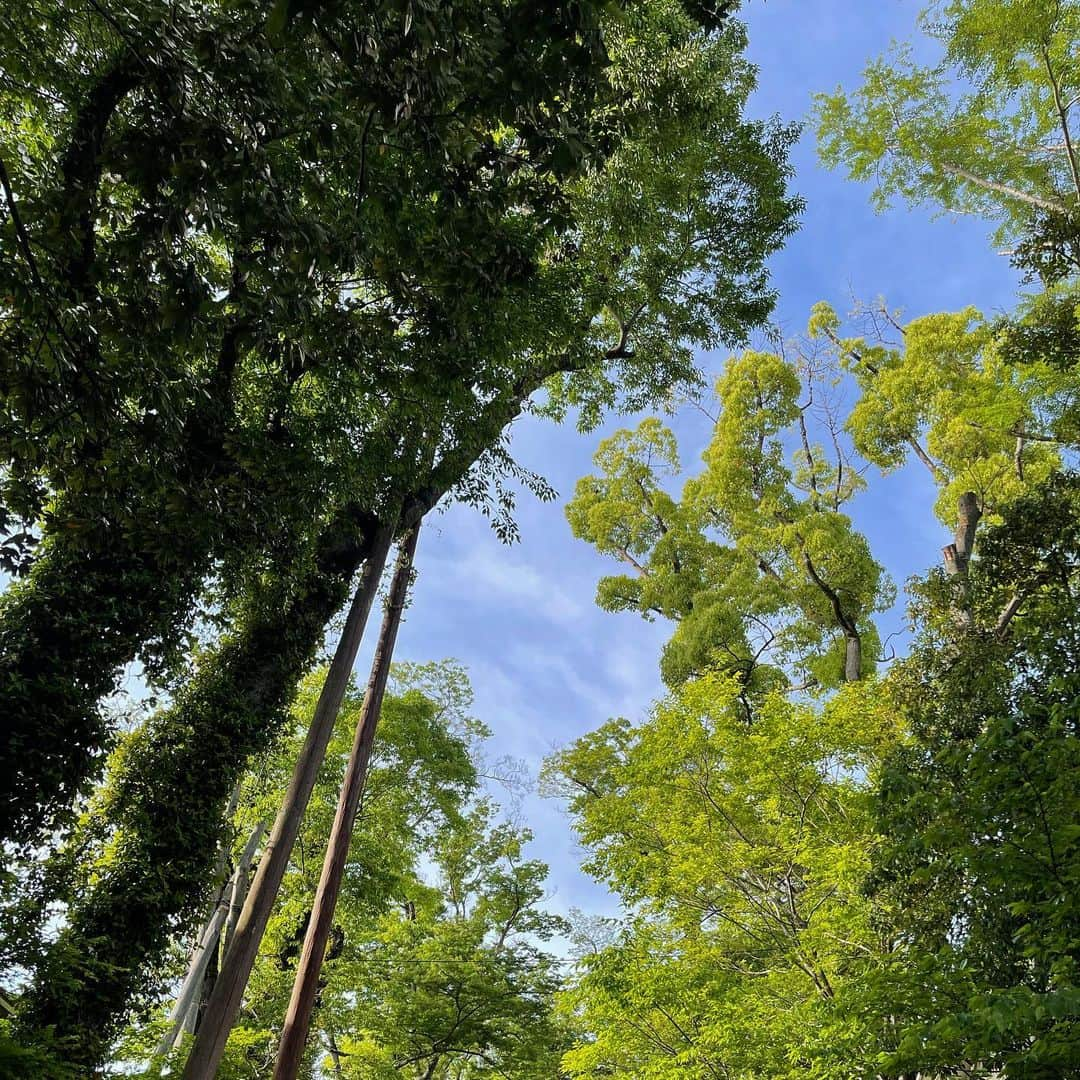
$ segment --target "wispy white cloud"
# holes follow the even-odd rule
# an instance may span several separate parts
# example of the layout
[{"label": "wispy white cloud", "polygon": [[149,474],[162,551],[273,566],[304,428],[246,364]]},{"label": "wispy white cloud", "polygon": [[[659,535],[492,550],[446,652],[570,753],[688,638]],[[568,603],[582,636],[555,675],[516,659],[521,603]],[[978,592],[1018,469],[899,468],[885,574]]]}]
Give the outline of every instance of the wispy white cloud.
[{"label": "wispy white cloud", "polygon": [[474,550],[448,558],[438,556],[425,567],[425,576],[435,588],[444,591],[456,590],[465,584],[474,601],[481,600],[487,605],[509,605],[517,612],[528,611],[549,622],[565,626],[575,625],[591,608],[590,597],[584,597],[563,586],[559,581],[518,557],[513,550],[504,548],[501,552]]}]

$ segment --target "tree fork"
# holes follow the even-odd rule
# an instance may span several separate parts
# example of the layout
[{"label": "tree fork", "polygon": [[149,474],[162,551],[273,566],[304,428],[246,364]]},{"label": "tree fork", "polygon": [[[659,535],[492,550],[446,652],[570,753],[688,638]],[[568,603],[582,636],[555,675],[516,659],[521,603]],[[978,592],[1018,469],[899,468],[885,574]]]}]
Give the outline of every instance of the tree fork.
[{"label": "tree fork", "polygon": [[403,609],[410,582],[419,529],[417,524],[402,543],[348,764],[329,840],[287,1012],[274,1073],[274,1080],[295,1080],[301,1064],[318,988],[319,979],[361,796],[363,790]]}]

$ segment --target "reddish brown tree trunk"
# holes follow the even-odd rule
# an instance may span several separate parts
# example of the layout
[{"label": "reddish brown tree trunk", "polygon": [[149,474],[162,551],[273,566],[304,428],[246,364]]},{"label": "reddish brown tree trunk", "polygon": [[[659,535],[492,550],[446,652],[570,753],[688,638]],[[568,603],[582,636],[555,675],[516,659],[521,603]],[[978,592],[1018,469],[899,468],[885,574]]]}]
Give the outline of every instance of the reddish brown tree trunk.
[{"label": "reddish brown tree trunk", "polygon": [[418,525],[402,543],[365,695],[327,849],[286,1017],[274,1073],[274,1080],[295,1080],[300,1068],[315,1002],[321,970],[367,771],[401,617],[409,585],[419,529]]},{"label": "reddish brown tree trunk", "polygon": [[322,764],[381,577],[397,525],[397,516],[390,522],[381,526],[375,537],[321,694],[302,750],[294,768],[290,784],[249,891],[184,1070],[184,1080],[214,1080],[231,1029],[235,1021],[252,968],[320,768]]}]

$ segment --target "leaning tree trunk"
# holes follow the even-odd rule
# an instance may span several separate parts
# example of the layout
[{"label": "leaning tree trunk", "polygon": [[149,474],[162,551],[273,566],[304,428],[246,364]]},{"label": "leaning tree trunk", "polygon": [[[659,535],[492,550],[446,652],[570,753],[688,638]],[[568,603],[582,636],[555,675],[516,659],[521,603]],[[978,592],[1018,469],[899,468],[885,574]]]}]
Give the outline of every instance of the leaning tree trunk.
[{"label": "leaning tree trunk", "polygon": [[[202,538],[171,530],[169,540],[155,529],[150,536],[104,518],[88,528],[65,530],[61,527],[46,537],[30,576],[12,585],[0,604],[0,843],[33,844],[45,831],[63,824],[77,795],[94,777],[109,728],[98,703],[115,689],[118,671],[135,657],[141,643],[161,631],[166,623],[189,603],[206,567],[207,551]],[[60,505],[56,513],[81,518],[78,507]]]},{"label": "leaning tree trunk", "polygon": [[[223,809],[251,754],[265,748],[280,726],[298,681],[310,666],[329,619],[341,606],[356,568],[372,553],[375,529],[368,515],[352,507],[342,511],[321,535],[312,565],[298,577],[273,579],[266,594],[253,603],[248,621],[209,657],[173,705],[151,720],[127,752],[110,812],[116,832],[115,854],[89,891],[71,905],[68,923],[48,952],[33,987],[23,995],[17,1027],[20,1038],[33,1042],[47,1037],[50,1028],[72,1065],[89,1071],[101,1062],[122,1018],[141,971],[159,958],[178,922],[187,917],[204,894],[221,833]],[[189,798],[193,778],[198,777],[200,799]]]},{"label": "leaning tree trunk", "polygon": [[198,1009],[198,996],[209,968],[211,957],[221,942],[223,949],[227,949],[228,942],[223,933],[235,892],[246,877],[253,858],[265,831],[265,826],[260,822],[253,831],[228,882],[224,883],[217,898],[213,912],[202,933],[191,958],[188,969],[169,1017],[169,1029],[157,1046],[155,1056],[163,1057],[173,1049],[192,1011]]},{"label": "leaning tree trunk", "polygon": [[377,533],[339,643],[325,681],[308,732],[266,848],[236,924],[233,937],[201,1021],[192,1050],[185,1067],[184,1077],[213,1076],[216,1072],[284,875],[348,686],[356,656],[397,525],[396,515],[391,523],[381,525]]},{"label": "leaning tree trunk", "polygon": [[[222,940],[222,957],[227,954],[234,938],[236,929],[250,886],[250,873],[257,845],[250,844],[244,850],[237,865],[233,881],[233,886],[229,899],[228,914]],[[266,823],[259,822],[256,835],[259,842],[267,827]]]},{"label": "leaning tree trunk", "polygon": [[844,669],[844,682],[856,682],[862,677],[862,643],[856,620],[843,604],[839,595],[821,576],[809,552],[803,539],[799,537],[802,560],[810,580],[819,589],[830,605],[838,629],[844,634],[845,644]]},{"label": "leaning tree trunk", "polygon": [[332,924],[360,799],[363,790],[403,609],[411,577],[413,561],[419,530],[419,525],[411,531],[401,547],[350,757],[345,775],[287,1012],[274,1073],[274,1080],[295,1080],[300,1069],[317,993],[319,978]]},{"label": "leaning tree trunk", "polygon": [[943,555],[946,572],[951,577],[966,575],[973,551],[977,527],[982,515],[976,493],[968,491],[962,494],[958,502],[958,518],[953,542],[943,548]]},{"label": "leaning tree trunk", "polygon": [[[345,508],[319,537],[314,566],[301,574],[268,579],[267,595],[255,599],[245,626],[215,651],[169,709],[149,722],[135,752],[127,756],[115,818],[118,857],[69,911],[69,923],[49,951],[35,984],[23,997],[15,1031],[23,1041],[63,1040],[70,1063],[89,1071],[100,1064],[124,1014],[141,972],[160,958],[174,926],[189,917],[205,886],[227,796],[251,755],[265,747],[277,729],[297,683],[310,664],[329,618],[343,605],[352,576],[370,551],[374,524],[370,515],[355,506]],[[547,377],[563,369],[558,361],[527,370],[502,396],[485,403],[427,473],[413,476],[414,486],[403,503],[402,526],[411,527],[462,479]],[[192,777],[198,777],[202,797],[194,804],[188,795]],[[215,1065],[202,1074],[212,1078]]]}]

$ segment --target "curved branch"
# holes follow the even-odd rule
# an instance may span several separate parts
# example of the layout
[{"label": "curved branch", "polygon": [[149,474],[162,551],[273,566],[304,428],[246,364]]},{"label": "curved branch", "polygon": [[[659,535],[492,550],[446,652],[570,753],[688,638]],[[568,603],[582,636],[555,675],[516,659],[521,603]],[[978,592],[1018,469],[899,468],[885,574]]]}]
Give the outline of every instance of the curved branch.
[{"label": "curved branch", "polygon": [[62,274],[76,292],[83,292],[88,282],[95,252],[95,236],[93,214],[102,175],[101,154],[108,125],[121,101],[140,84],[141,62],[134,53],[127,51],[119,56],[94,87],[76,117],[68,145],[59,165],[63,180],[61,198],[61,234],[75,237],[77,253],[67,263]]}]

